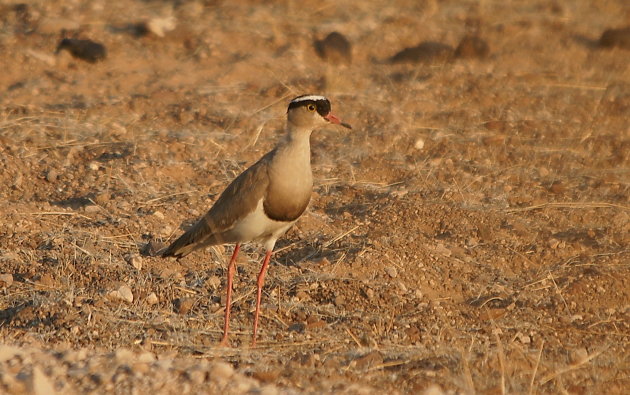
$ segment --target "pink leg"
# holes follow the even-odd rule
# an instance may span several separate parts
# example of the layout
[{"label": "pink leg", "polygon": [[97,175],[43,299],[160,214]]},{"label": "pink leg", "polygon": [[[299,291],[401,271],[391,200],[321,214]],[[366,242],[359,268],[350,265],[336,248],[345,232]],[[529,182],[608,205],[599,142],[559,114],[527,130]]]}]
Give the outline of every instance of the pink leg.
[{"label": "pink leg", "polygon": [[256,338],[258,323],[261,300],[262,293],[262,289],[267,268],[272,254],[272,250],[266,251],[266,254],[262,266],[261,270],[258,276],[257,283],[257,293],[256,308],[254,320],[253,332],[252,347],[256,345]]},{"label": "pink leg", "polygon": [[227,295],[226,300],[224,328],[223,337],[220,343],[221,346],[229,346],[228,338],[231,303],[231,297],[233,285],[233,277],[235,273],[236,269],[236,261],[237,257],[240,247],[240,243],[237,243],[228,266],[227,291]]}]

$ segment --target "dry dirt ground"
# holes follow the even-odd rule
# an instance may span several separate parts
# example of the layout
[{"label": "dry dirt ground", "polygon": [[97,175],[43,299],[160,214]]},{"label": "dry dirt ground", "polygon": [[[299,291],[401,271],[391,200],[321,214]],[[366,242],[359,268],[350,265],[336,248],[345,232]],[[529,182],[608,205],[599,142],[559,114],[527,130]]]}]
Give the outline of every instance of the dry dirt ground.
[{"label": "dry dirt ground", "polygon": [[[630,49],[600,49],[596,42],[606,28],[630,25],[630,9],[626,0],[488,1],[103,1],[35,1],[20,5],[5,1],[0,5],[0,219],[0,393],[25,393],[278,393],[521,393],[622,394],[630,389]],[[220,348],[226,265],[232,246],[207,249],[178,261],[151,256],[145,251],[171,240],[208,209],[228,182],[275,144],[281,134],[287,102],[294,96],[309,92],[329,95],[336,115],[355,126],[351,132],[331,127],[312,134],[315,185],[311,207],[280,243],[267,278],[258,347],[250,348],[255,281],[263,251],[252,245],[239,258],[232,323],[232,348]],[[429,39],[455,47],[462,37],[476,28],[491,50],[486,58],[427,59],[420,63],[392,64],[386,60],[399,51]],[[330,65],[317,57],[312,42],[333,31],[342,32],[354,46],[351,65]],[[105,44],[108,57],[94,64],[54,51],[62,37],[88,38]],[[149,19],[161,37],[136,25]]]}]

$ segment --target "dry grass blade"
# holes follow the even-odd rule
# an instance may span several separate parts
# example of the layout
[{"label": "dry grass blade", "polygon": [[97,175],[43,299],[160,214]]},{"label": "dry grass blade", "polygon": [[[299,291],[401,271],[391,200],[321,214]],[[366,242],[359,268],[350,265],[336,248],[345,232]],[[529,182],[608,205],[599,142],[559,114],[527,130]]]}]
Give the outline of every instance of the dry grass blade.
[{"label": "dry grass blade", "polygon": [[598,208],[615,208],[630,211],[630,207],[621,205],[604,202],[586,202],[582,203],[576,202],[551,202],[520,208],[508,209],[504,211],[510,213],[522,212],[546,208],[566,208],[575,209]]},{"label": "dry grass blade", "polygon": [[323,248],[327,248],[334,243],[340,240],[353,232],[360,227],[360,225],[356,225],[358,226],[355,226],[349,230],[339,235],[323,244]]},{"label": "dry grass blade", "polygon": [[49,216],[47,215],[56,216],[74,216],[90,220],[94,220],[93,219],[87,216],[78,213],[70,212],[33,212],[29,213],[21,213],[23,214],[34,215]]},{"label": "dry grass blade", "polygon": [[596,352],[591,354],[579,361],[566,367],[559,369],[554,372],[547,375],[541,379],[539,385],[543,385],[559,376],[571,371],[581,368],[592,360],[600,355],[610,347],[606,347]]},{"label": "dry grass blade", "polygon": [[191,190],[187,191],[168,194],[163,196],[147,200],[148,201],[142,202],[139,204],[145,205],[149,205],[162,200],[168,199],[172,197],[183,195],[191,194],[197,192],[197,190]]},{"label": "dry grass blade", "polygon": [[352,332],[349,328],[345,328],[347,333],[348,333],[358,347],[363,347],[358,339]]},{"label": "dry grass blade", "polygon": [[528,394],[531,395],[534,393],[534,387],[535,379],[540,363],[544,345],[544,339],[541,343],[536,362],[529,385],[529,390]]}]

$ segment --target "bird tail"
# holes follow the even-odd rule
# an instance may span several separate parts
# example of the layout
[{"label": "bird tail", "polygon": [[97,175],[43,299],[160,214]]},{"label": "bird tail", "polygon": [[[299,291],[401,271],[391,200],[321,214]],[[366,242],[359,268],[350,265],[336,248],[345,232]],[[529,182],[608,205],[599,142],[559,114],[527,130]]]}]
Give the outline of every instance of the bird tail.
[{"label": "bird tail", "polygon": [[206,221],[201,220],[172,243],[161,253],[161,257],[171,257],[182,258],[197,249],[205,247],[212,244],[212,233],[210,232]]}]

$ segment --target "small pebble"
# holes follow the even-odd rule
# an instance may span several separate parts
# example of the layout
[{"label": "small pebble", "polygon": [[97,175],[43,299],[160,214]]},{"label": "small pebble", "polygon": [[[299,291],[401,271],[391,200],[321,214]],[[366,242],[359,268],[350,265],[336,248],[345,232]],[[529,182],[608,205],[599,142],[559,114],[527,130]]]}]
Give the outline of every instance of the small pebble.
[{"label": "small pebble", "polygon": [[218,289],[220,287],[221,283],[221,281],[219,277],[217,276],[210,276],[205,282],[205,286],[214,290]]},{"label": "small pebble", "polygon": [[575,364],[583,363],[583,362],[587,360],[589,356],[588,352],[586,348],[582,347],[574,350],[571,350],[570,353],[571,362]]},{"label": "small pebble", "polygon": [[151,292],[146,298],[146,302],[150,305],[154,305],[158,303],[159,301],[157,296],[155,292]]},{"label": "small pebble", "polygon": [[414,144],[415,149],[420,150],[424,149],[425,143],[424,139],[420,138],[417,138]]},{"label": "small pebble", "polygon": [[117,300],[121,300],[128,303],[132,303],[133,301],[133,294],[130,288],[126,284],[122,284],[115,290],[110,291],[108,295],[111,299]]},{"label": "small pebble", "polygon": [[397,269],[393,266],[389,266],[385,267],[385,272],[392,278],[396,278],[398,275]]},{"label": "small pebble", "polygon": [[5,274],[0,274],[0,286],[8,288],[9,287],[13,284],[13,278],[12,274],[8,273],[3,273]]},{"label": "small pebble", "polygon": [[133,266],[136,270],[141,270],[142,268],[142,259],[139,255],[135,254],[127,254],[125,257],[126,262]]},{"label": "small pebble", "polygon": [[175,29],[177,24],[176,18],[172,16],[164,17],[153,18],[149,20],[146,24],[146,29],[159,37],[163,37],[169,32]]},{"label": "small pebble", "polygon": [[178,298],[173,301],[174,306],[175,310],[178,314],[186,314],[191,311],[192,308],[194,304],[194,299],[190,298]]},{"label": "small pebble", "polygon": [[47,181],[52,183],[58,180],[58,175],[59,175],[57,171],[58,170],[52,169],[48,171],[46,175],[46,179]]},{"label": "small pebble", "polygon": [[96,205],[88,205],[84,207],[84,211],[87,213],[95,213],[100,211],[100,207]]}]

